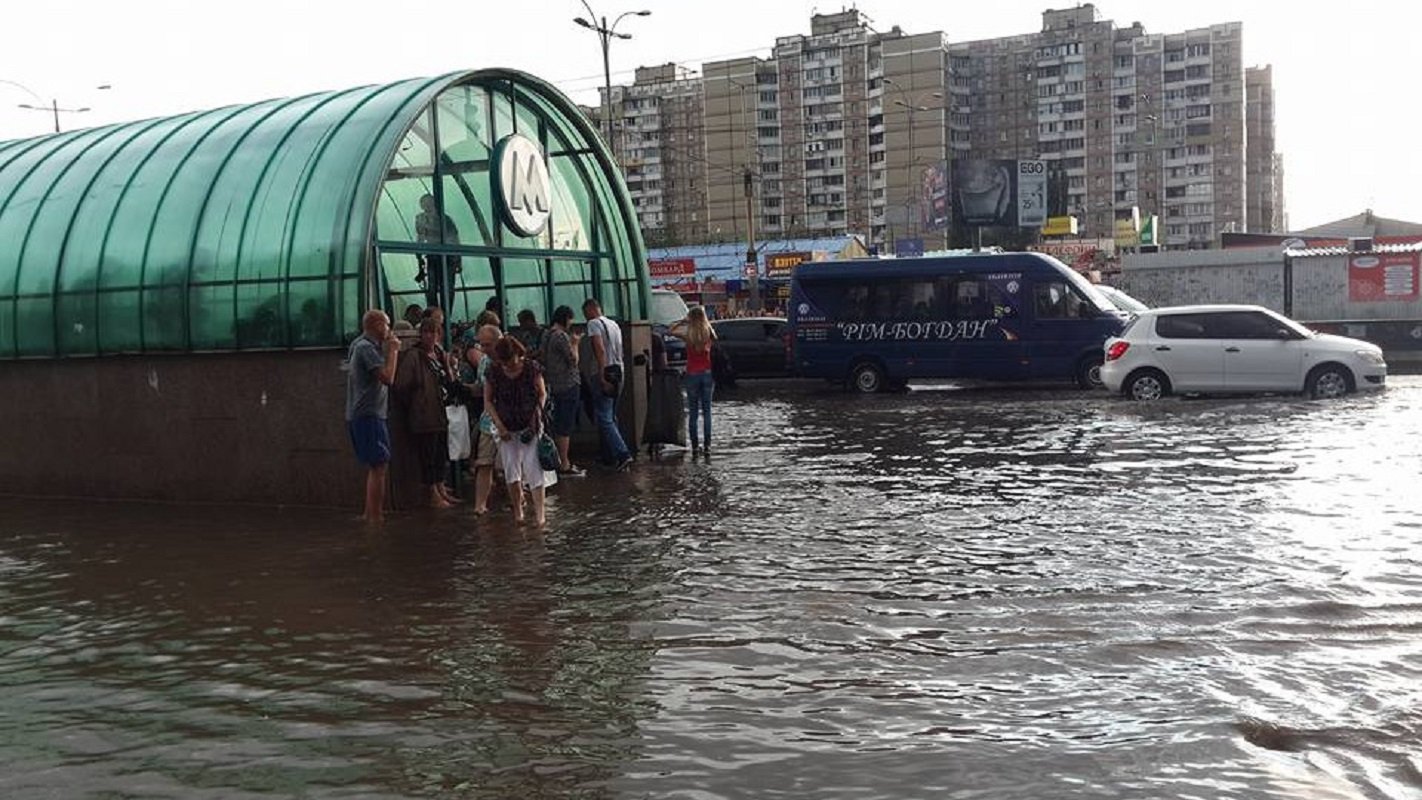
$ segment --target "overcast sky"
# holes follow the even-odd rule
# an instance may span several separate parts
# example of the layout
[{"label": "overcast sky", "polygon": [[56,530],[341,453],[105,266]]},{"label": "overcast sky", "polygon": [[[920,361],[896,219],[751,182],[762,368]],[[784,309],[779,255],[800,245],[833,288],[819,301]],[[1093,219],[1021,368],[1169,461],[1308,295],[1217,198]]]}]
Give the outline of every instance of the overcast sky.
[{"label": "overcast sky", "polygon": [[[87,113],[62,115],[65,127],[94,125],[471,68],[511,66],[553,81],[580,102],[595,104],[603,70],[596,36],[571,22],[585,13],[581,0],[405,0],[377,3],[360,0],[45,0],[0,0],[0,81],[15,81],[63,107],[91,107]],[[1112,0],[1096,4],[1103,17],[1123,26],[1139,20],[1150,33],[1171,33],[1228,21],[1244,22],[1245,65],[1274,64],[1278,138],[1286,169],[1286,202],[1292,228],[1303,228],[1372,208],[1380,215],[1422,222],[1422,160],[1419,156],[1418,27],[1422,6],[1410,3],[1355,0],[1345,3],[1197,0],[1170,3]],[[674,61],[697,70],[702,61],[744,55],[768,55],[775,37],[808,32],[810,13],[836,11],[845,6],[774,0],[618,0],[619,5],[589,0],[602,15],[647,8],[653,16],[626,18],[621,28],[635,37],[612,45],[613,82],[629,82],[634,67]],[[880,31],[898,25],[910,32],[942,30],[955,42],[1039,31],[1041,10],[1059,6],[1046,0],[997,0],[975,3],[922,0],[873,0],[858,5]],[[0,140],[42,134],[52,129],[51,116],[15,108],[36,100],[19,88],[0,82]]]}]

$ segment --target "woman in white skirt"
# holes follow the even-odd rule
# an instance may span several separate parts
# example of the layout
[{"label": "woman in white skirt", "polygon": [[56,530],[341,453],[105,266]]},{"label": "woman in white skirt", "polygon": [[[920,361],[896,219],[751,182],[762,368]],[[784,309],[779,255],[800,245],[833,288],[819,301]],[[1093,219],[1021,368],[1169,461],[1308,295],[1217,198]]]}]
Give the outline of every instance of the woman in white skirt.
[{"label": "woman in white skirt", "polygon": [[485,407],[491,417],[499,443],[499,458],[508,486],[515,522],[524,522],[523,491],[526,486],[532,493],[535,524],[541,527],[546,524],[545,505],[544,473],[538,458],[537,447],[547,394],[541,368],[537,362],[527,359],[525,347],[512,337],[506,335],[498,340],[493,349],[491,366],[485,378]]}]

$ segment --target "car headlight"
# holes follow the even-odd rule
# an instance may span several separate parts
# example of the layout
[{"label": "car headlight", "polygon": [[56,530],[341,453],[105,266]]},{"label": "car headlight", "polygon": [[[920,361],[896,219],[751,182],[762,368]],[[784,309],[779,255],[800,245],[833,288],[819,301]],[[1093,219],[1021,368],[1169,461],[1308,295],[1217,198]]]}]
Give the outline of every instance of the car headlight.
[{"label": "car headlight", "polygon": [[1379,366],[1385,366],[1385,360],[1380,350],[1368,350],[1360,349],[1354,351],[1354,355],[1367,363]]}]

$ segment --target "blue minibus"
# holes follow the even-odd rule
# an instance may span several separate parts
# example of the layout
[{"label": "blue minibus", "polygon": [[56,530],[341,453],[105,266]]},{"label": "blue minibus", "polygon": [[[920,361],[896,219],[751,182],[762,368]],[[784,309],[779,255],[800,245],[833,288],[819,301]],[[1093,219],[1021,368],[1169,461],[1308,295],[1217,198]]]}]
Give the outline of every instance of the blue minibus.
[{"label": "blue minibus", "polygon": [[864,393],[899,387],[914,379],[965,378],[997,381],[1070,379],[1085,387],[1099,387],[1104,340],[1119,333],[1129,317],[1097,292],[1081,275],[1050,256],[1037,253],[978,254],[953,256],[804,263],[794,269],[788,310],[795,370],[801,376],[829,379]]}]

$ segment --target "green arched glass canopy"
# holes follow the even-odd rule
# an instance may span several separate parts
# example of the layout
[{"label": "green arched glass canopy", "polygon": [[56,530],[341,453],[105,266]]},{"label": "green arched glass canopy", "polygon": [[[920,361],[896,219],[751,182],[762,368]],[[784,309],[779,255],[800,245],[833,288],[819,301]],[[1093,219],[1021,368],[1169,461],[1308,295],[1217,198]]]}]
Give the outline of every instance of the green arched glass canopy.
[{"label": "green arched glass canopy", "polygon": [[[644,319],[648,291],[643,246],[626,190],[604,146],[578,109],[554,88],[524,73],[487,69],[0,143],[0,358],[341,346],[357,328],[363,309],[376,305],[396,313],[408,303],[443,302],[453,320],[472,319],[496,293],[510,315],[527,307],[545,322],[554,307],[597,295],[612,316]],[[498,196],[495,146],[512,133],[540,144],[549,178],[543,198],[548,221],[534,236],[522,236],[508,225]]]}]

